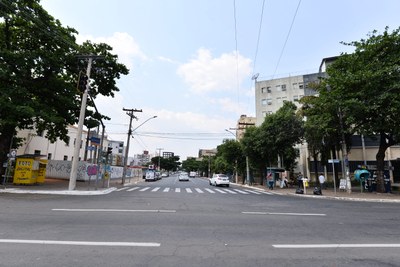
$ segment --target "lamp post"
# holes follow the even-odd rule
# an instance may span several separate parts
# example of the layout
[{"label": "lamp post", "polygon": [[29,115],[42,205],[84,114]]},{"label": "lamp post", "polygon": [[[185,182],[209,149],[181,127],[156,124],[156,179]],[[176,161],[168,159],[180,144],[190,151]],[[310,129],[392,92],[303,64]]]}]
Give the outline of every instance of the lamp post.
[{"label": "lamp post", "polygon": [[131,129],[132,123],[131,125],[132,119],[132,118],[136,118],[136,117],[132,115],[131,118],[128,133],[127,144],[125,152],[124,162],[123,175],[122,180],[122,184],[126,183],[125,182],[126,176],[129,151],[130,141],[130,137],[135,130],[136,130],[148,121],[152,119],[157,118],[157,116],[150,117],[134,129],[132,131]]},{"label": "lamp post", "polygon": [[158,157],[158,169],[159,173],[161,170],[160,166],[161,160],[160,161],[161,157],[161,150],[164,150],[164,148],[157,148],[158,152],[159,150]]},{"label": "lamp post", "polygon": [[[238,161],[237,158],[236,156],[235,163],[235,183],[239,182],[238,181],[238,177],[237,162]],[[234,133],[227,129],[224,130],[228,132],[231,134],[235,137],[235,142],[237,142],[237,137]]]}]

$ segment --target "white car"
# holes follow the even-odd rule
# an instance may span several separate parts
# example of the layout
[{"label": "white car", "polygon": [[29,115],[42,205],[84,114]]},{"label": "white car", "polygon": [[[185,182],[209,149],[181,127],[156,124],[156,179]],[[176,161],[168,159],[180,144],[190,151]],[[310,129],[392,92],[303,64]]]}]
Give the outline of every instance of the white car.
[{"label": "white car", "polygon": [[230,183],[229,181],[229,177],[227,175],[223,174],[214,174],[212,178],[210,178],[209,183],[210,185],[219,186],[224,185],[228,187],[229,187]]},{"label": "white car", "polygon": [[180,173],[178,177],[179,181],[189,181],[189,177],[187,173]]},{"label": "white car", "polygon": [[148,181],[156,181],[155,172],[153,171],[147,171],[146,174],[145,179],[146,183]]}]

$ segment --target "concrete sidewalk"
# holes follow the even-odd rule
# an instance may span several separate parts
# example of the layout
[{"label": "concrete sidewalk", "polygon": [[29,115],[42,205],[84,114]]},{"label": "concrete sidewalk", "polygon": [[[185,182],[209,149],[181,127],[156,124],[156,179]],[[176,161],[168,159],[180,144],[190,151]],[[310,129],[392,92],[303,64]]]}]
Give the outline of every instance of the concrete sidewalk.
[{"label": "concrete sidewalk", "polygon": [[135,184],[141,180],[140,178],[125,178],[125,183],[123,186],[121,178],[115,179],[108,181],[110,182],[101,180],[96,182],[95,180],[87,181],[77,181],[76,184],[75,190],[68,190],[69,186],[69,180],[61,179],[46,178],[45,182],[43,184],[23,185],[16,185],[11,183],[5,185],[0,185],[0,193],[32,194],[42,194],[65,195],[102,195],[107,194],[115,190],[120,187],[126,186],[131,184]]},{"label": "concrete sidewalk", "polygon": [[276,187],[272,190],[268,189],[265,185],[254,185],[250,186],[246,185],[242,185],[240,186],[257,188],[274,194],[280,195],[284,195],[300,197],[317,198],[325,198],[341,200],[359,201],[380,202],[400,203],[400,192],[396,191],[392,193],[382,193],[364,191],[363,193],[359,187],[352,187],[352,193],[345,192],[347,191],[337,189],[335,193],[334,188],[329,188],[322,191],[322,195],[313,195],[313,187],[307,187],[304,194],[296,194],[297,187],[293,186],[294,187],[284,188]]}]

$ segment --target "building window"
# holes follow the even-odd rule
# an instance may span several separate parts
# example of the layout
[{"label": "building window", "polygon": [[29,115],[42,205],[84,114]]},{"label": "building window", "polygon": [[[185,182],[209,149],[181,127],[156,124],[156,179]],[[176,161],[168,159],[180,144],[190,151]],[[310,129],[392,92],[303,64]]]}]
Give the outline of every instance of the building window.
[{"label": "building window", "polygon": [[262,117],[266,117],[267,115],[267,111],[263,111],[262,113]]},{"label": "building window", "polygon": [[40,155],[41,153],[41,151],[39,150],[34,150],[34,155]]},{"label": "building window", "polygon": [[50,160],[52,159],[52,153],[48,153],[47,159]]},{"label": "building window", "polygon": [[299,96],[298,95],[294,95],[293,97],[293,101],[298,102],[299,100]]},{"label": "building window", "polygon": [[291,84],[293,85],[293,89],[298,89],[298,84],[296,83]]},{"label": "building window", "polygon": [[68,156],[66,155],[64,155],[63,160],[66,161],[68,160]]},{"label": "building window", "polygon": [[261,105],[264,106],[268,105],[267,104],[267,99],[262,99],[261,101]]},{"label": "building window", "polygon": [[304,87],[303,83],[299,83],[299,89],[304,89]]},{"label": "building window", "polygon": [[275,98],[277,99],[277,103],[280,104],[282,103],[282,98],[280,97]]},{"label": "building window", "polygon": [[268,99],[266,99],[268,105],[272,105],[272,99],[270,98]]},{"label": "building window", "polygon": [[282,91],[286,91],[286,84],[283,84],[281,87]]},{"label": "building window", "polygon": [[261,93],[266,93],[267,92],[267,88],[266,87],[262,87],[261,89]]},{"label": "building window", "polygon": [[281,85],[276,85],[276,89],[277,91],[281,91]]},{"label": "building window", "polygon": [[272,91],[272,90],[270,86],[267,86],[267,93],[271,93]]}]

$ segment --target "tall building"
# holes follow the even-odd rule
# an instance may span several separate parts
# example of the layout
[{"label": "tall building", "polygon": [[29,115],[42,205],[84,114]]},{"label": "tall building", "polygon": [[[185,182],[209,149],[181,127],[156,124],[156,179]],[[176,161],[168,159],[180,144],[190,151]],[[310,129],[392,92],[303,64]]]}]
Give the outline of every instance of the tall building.
[{"label": "tall building", "polygon": [[309,87],[310,83],[317,82],[321,76],[325,75],[324,71],[319,73],[308,74],[268,80],[256,81],[255,88],[256,125],[258,126],[262,124],[266,115],[274,113],[283,106],[283,101],[292,101],[299,107],[299,100],[304,96],[317,94],[314,90]]}]

